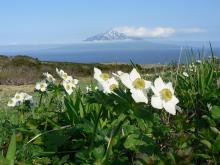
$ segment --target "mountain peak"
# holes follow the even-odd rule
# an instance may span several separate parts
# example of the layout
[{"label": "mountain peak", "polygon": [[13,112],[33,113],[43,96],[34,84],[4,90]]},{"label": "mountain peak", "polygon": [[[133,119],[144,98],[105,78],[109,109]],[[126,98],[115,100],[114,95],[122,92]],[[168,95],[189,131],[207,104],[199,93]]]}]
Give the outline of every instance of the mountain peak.
[{"label": "mountain peak", "polygon": [[101,33],[88,38],[83,41],[112,41],[127,40],[127,39],[132,40],[141,40],[141,38],[128,36],[123,33],[121,33],[115,30],[111,30],[107,31],[105,33]]},{"label": "mountain peak", "polygon": [[120,40],[133,39],[135,38],[132,38],[124,34],[114,30],[110,30],[104,33],[101,33],[88,38],[85,40],[83,41],[107,41]]}]

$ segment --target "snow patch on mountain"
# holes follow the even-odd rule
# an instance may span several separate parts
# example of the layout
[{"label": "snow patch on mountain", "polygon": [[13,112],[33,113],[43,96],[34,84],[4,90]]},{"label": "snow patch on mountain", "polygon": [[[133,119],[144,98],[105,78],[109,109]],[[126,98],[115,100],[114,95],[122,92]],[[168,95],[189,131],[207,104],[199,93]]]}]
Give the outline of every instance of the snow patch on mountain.
[{"label": "snow patch on mountain", "polygon": [[108,41],[121,40],[125,40],[129,39],[133,40],[137,40],[141,39],[139,38],[130,37],[124,34],[114,30],[110,30],[104,33],[101,33],[88,38],[85,40],[83,41]]}]

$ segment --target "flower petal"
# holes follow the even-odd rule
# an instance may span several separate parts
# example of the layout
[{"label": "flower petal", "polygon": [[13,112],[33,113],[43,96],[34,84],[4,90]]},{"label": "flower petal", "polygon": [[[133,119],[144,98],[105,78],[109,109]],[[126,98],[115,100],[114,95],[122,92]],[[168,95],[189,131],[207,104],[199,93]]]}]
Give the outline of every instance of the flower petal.
[{"label": "flower petal", "polygon": [[37,83],[35,87],[35,89],[40,90],[40,83]]},{"label": "flower petal", "polygon": [[105,82],[102,83],[103,91],[105,93],[111,93],[110,87],[109,83]]},{"label": "flower petal", "polygon": [[76,85],[78,84],[79,80],[77,79],[73,79],[73,84]]},{"label": "flower petal", "polygon": [[96,68],[94,68],[94,74],[101,75],[102,73],[102,71],[100,69]]},{"label": "flower petal", "polygon": [[94,68],[94,79],[98,81],[99,82],[101,82],[106,81],[104,80],[100,77],[102,73],[103,72],[99,69],[98,68]]},{"label": "flower petal", "polygon": [[155,96],[159,96],[160,94],[158,90],[153,86],[151,86],[151,88]]},{"label": "flower petal", "polygon": [[131,90],[132,96],[132,97],[136,103],[138,103],[142,102],[147,104],[148,103],[148,99],[144,92],[141,90]]},{"label": "flower petal", "polygon": [[140,74],[139,74],[135,68],[131,71],[130,76],[130,78],[132,82],[138,78],[141,78]]},{"label": "flower petal", "polygon": [[173,115],[177,114],[176,113],[176,109],[175,108],[176,104],[174,104],[171,102],[170,101],[166,102],[164,100],[163,105],[164,109],[169,113]]},{"label": "flower petal", "polygon": [[123,73],[120,77],[121,82],[128,88],[130,89],[133,88],[132,85],[132,81],[131,81],[128,73]]},{"label": "flower petal", "polygon": [[169,101],[176,105],[177,103],[178,105],[179,101],[176,97],[177,96],[173,96],[171,100]]},{"label": "flower petal", "polygon": [[113,84],[118,85],[118,84],[117,80],[113,77],[107,80],[109,81],[107,81],[111,86]]},{"label": "flower petal", "polygon": [[155,95],[151,97],[151,103],[152,107],[156,108],[157,109],[162,109],[163,107],[162,101],[160,97],[159,96],[155,96]]},{"label": "flower petal", "polygon": [[173,95],[174,93],[174,89],[171,82],[170,82],[166,84],[166,88],[170,90]]},{"label": "flower petal", "polygon": [[152,84],[150,81],[146,81],[145,79],[145,89],[147,89],[151,87],[152,85]]},{"label": "flower petal", "polygon": [[154,82],[154,84],[155,88],[159,91],[164,88],[165,88],[165,85],[162,79],[160,78],[162,77],[158,77]]},{"label": "flower petal", "polygon": [[97,86],[100,91],[103,91],[104,90],[103,85],[102,83],[98,82],[97,81]]}]

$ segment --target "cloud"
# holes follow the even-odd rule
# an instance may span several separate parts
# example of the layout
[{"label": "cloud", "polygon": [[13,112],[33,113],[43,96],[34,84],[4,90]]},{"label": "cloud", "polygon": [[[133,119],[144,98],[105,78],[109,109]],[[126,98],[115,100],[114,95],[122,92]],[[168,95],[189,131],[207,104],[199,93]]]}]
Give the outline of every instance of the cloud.
[{"label": "cloud", "polygon": [[205,32],[205,29],[197,28],[181,28],[176,30],[180,33],[182,32],[183,33],[200,33]]},{"label": "cloud", "polygon": [[149,38],[162,38],[169,37],[177,33],[197,33],[204,32],[204,30],[199,28],[183,28],[177,29],[170,27],[157,27],[153,28],[141,27],[134,27],[124,26],[122,27],[116,27],[112,29],[116,31],[117,31],[131,37]]}]

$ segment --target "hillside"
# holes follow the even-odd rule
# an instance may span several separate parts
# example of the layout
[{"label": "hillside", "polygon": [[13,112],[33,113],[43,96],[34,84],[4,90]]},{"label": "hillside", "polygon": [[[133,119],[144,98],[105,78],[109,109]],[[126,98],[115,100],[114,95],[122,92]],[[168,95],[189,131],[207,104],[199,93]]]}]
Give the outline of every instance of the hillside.
[{"label": "hillside", "polygon": [[65,70],[65,71],[73,76],[78,77],[86,77],[90,76],[93,72],[94,65],[96,67],[102,68],[100,69],[104,70],[108,72],[116,70],[121,70],[125,71],[129,70],[130,66],[126,64],[100,64],[96,63],[92,64],[72,63],[66,62],[56,62],[40,61],[37,59],[28,56],[24,56],[20,55],[13,57],[9,57],[1,55],[0,58],[0,84],[12,84],[17,85],[26,84],[30,84],[34,83],[41,78],[43,72],[48,72],[54,75],[56,75],[55,70],[57,68],[61,68]]}]

